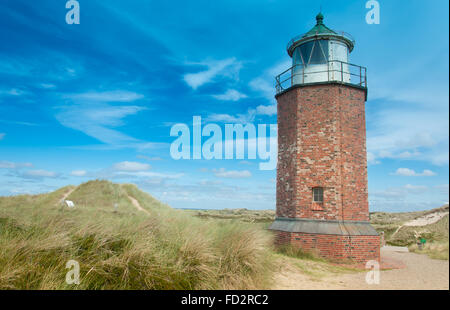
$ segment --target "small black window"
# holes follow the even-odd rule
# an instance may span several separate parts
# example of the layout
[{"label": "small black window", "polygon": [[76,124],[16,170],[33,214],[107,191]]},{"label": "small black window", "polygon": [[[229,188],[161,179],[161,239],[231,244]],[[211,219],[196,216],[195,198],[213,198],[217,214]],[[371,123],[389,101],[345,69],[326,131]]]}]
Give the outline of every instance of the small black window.
[{"label": "small black window", "polygon": [[293,58],[295,64],[302,64],[306,67],[311,64],[311,65],[316,64],[326,64],[328,60],[328,40],[317,40],[313,41],[309,41],[298,47],[294,51]]},{"label": "small black window", "polygon": [[306,67],[309,64],[312,50],[313,50],[314,45],[314,41],[311,41],[304,44],[299,47],[301,55],[302,61],[303,59],[303,63]]},{"label": "small black window", "polygon": [[313,201],[315,202],[322,203],[323,201],[323,188],[321,187],[317,187],[313,188]]},{"label": "small black window", "polygon": [[326,40],[316,40],[314,46],[309,63],[310,64],[326,64],[328,60],[328,41]]}]

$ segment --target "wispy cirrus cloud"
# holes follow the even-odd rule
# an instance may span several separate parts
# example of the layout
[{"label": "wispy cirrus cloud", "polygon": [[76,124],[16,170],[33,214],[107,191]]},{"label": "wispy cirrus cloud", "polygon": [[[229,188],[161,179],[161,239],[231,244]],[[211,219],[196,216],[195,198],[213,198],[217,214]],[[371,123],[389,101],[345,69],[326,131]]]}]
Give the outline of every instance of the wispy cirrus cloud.
[{"label": "wispy cirrus cloud", "polygon": [[232,123],[249,123],[253,121],[255,117],[255,111],[251,109],[246,113],[244,114],[238,114],[234,115],[223,113],[225,114],[216,113],[212,113],[208,115],[205,119],[205,122],[211,122]]},{"label": "wispy cirrus cloud", "polygon": [[119,131],[113,128],[122,127],[125,123],[124,119],[129,116],[137,114],[138,112],[146,109],[145,107],[137,106],[116,106],[105,104],[98,104],[94,105],[72,105],[59,108],[60,112],[57,113],[55,117],[63,126],[80,131],[104,143],[112,145],[126,145],[132,143],[137,143],[140,141]]},{"label": "wispy cirrus cloud", "polygon": [[144,95],[135,92],[120,90],[116,90],[114,91],[108,91],[100,92],[96,91],[80,93],[63,95],[63,97],[71,99],[75,101],[83,101],[106,102],[130,102],[138,100],[144,98]]},{"label": "wispy cirrus cloud", "polygon": [[72,170],[70,174],[71,176],[82,177],[87,175],[87,171],[85,170]]},{"label": "wispy cirrus cloud", "polygon": [[430,189],[427,186],[406,184],[406,185],[399,187],[390,187],[384,190],[373,191],[369,193],[369,197],[374,198],[379,198],[389,200],[397,200],[397,201],[405,199],[408,194],[419,195],[424,193]]},{"label": "wispy cirrus cloud", "polygon": [[162,158],[157,156],[152,157],[144,155],[139,154],[135,156],[137,157],[137,158],[146,160],[151,161],[157,161],[162,160]]},{"label": "wispy cirrus cloud", "polygon": [[244,178],[248,178],[252,176],[251,172],[247,170],[226,170],[225,168],[222,168],[218,169],[214,169],[213,172],[216,177],[223,178],[231,178],[235,179]]},{"label": "wispy cirrus cloud", "polygon": [[177,173],[165,172],[149,171],[153,168],[149,164],[145,163],[130,161],[121,161],[123,162],[118,162],[106,168],[96,171],[87,172],[82,176],[87,176],[91,178],[118,179],[124,179],[133,180],[133,182],[142,182],[143,180],[150,181],[148,182],[157,180],[161,181],[167,180],[178,179],[184,176],[184,173]]},{"label": "wispy cirrus cloud", "polygon": [[0,140],[2,140],[5,136],[7,134],[3,133],[0,133]]},{"label": "wispy cirrus cloud", "polygon": [[[61,81],[74,79],[84,72],[84,68],[82,64],[79,60],[75,60],[71,58],[64,53],[54,50],[39,48],[34,57],[7,56],[2,58],[0,61],[0,75],[20,77],[24,79],[32,78],[37,75],[42,79],[50,81]],[[46,57],[42,57],[41,53],[45,54]]]},{"label": "wispy cirrus cloud", "polygon": [[20,173],[20,176],[24,178],[31,179],[35,179],[52,178],[56,178],[60,176],[59,174],[54,172],[42,169],[37,169],[35,170],[28,170]]},{"label": "wispy cirrus cloud", "polygon": [[257,106],[255,110],[258,115],[262,115],[271,116],[276,115],[277,111],[276,101],[274,97],[275,95],[275,89],[274,85],[275,77],[276,76],[290,67],[292,64],[290,59],[286,59],[286,60],[279,62],[265,70],[262,75],[251,80],[249,83],[250,88],[262,97],[266,99],[270,103],[266,105],[261,105]]},{"label": "wispy cirrus cloud", "polygon": [[207,68],[206,70],[195,73],[188,73],[183,76],[184,81],[194,90],[203,85],[211,82],[217,77],[225,77],[230,78],[236,80],[239,78],[239,72],[242,67],[242,63],[235,58],[228,58],[221,60],[208,60],[200,62],[187,62],[186,65],[193,65],[202,66]]},{"label": "wispy cirrus cloud", "polygon": [[238,101],[241,99],[247,98],[248,96],[234,89],[230,89],[225,92],[225,93],[217,95],[212,95],[213,98],[224,101]]},{"label": "wispy cirrus cloud", "polygon": [[118,171],[113,175],[116,177],[129,177],[148,178],[169,179],[178,179],[184,176],[186,174],[182,173],[165,173],[149,171]]},{"label": "wispy cirrus cloud", "polygon": [[9,89],[0,89],[0,96],[21,96],[27,94],[28,92],[22,89],[16,88],[13,88]]},{"label": "wispy cirrus cloud", "polygon": [[52,89],[56,88],[56,85],[51,83],[40,83],[39,86],[44,89]]},{"label": "wispy cirrus cloud", "polygon": [[8,120],[0,119],[0,123],[15,125],[28,126],[39,126],[39,124],[29,122],[21,121]]},{"label": "wispy cirrus cloud", "polygon": [[367,146],[368,150],[373,156],[373,160],[386,158],[391,159],[410,159],[426,161],[436,165],[443,165],[448,164],[448,156],[449,152],[448,141],[448,114],[438,110],[432,110],[415,107],[408,110],[404,110],[393,108],[389,108],[378,111],[368,117],[372,125],[368,130]]},{"label": "wispy cirrus cloud", "polygon": [[113,168],[118,171],[125,171],[132,172],[149,170],[151,167],[149,164],[137,162],[124,161],[122,162],[121,162],[114,164]]},{"label": "wispy cirrus cloud", "polygon": [[33,167],[33,164],[28,162],[26,163],[21,163],[6,161],[0,161],[0,170],[1,168],[6,169],[16,169]]},{"label": "wispy cirrus cloud", "polygon": [[40,180],[46,178],[57,178],[61,177],[61,174],[46,170],[42,169],[29,169],[33,168],[33,164],[29,162],[20,162],[0,161],[0,169],[4,169],[8,170],[7,175],[18,178],[23,179],[31,179]]}]

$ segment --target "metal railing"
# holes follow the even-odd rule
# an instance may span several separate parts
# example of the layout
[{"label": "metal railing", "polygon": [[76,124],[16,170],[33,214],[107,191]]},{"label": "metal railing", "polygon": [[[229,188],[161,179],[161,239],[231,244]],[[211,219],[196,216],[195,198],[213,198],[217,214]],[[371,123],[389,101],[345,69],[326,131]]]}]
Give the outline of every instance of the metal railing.
[{"label": "metal railing", "polygon": [[[367,88],[367,69],[364,67],[336,60],[331,60],[323,64],[312,64],[305,66],[299,64],[295,65],[276,76],[276,94],[278,94],[294,85],[303,84],[310,84],[314,83],[336,81],[356,85]],[[317,68],[320,70],[313,70]]]}]

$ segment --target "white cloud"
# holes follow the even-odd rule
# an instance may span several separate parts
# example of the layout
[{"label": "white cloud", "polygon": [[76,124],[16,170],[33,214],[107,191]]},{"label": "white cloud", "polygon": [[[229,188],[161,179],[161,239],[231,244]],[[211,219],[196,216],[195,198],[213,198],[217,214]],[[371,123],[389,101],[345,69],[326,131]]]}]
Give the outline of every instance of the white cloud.
[{"label": "white cloud", "polygon": [[257,114],[260,115],[266,115],[270,116],[278,114],[277,113],[277,105],[275,104],[271,104],[273,105],[261,105],[257,106],[256,111]]},{"label": "white cloud", "polygon": [[140,154],[136,155],[137,158],[144,159],[150,161],[157,161],[162,160],[162,158],[157,156],[153,157],[148,156],[144,155],[141,155]]},{"label": "white cloud", "polygon": [[109,127],[119,127],[124,125],[123,119],[128,116],[137,114],[140,111],[145,110],[145,107],[135,106],[112,106],[104,104],[99,104],[95,105],[74,105],[60,108],[63,110],[54,116],[62,125],[82,132],[106,144],[119,145],[124,144],[137,143],[140,141],[136,139],[111,128]]},{"label": "white cloud", "polygon": [[41,88],[48,89],[52,89],[56,88],[56,85],[48,83],[42,83],[39,85]]},{"label": "white cloud", "polygon": [[5,136],[7,134],[3,133],[0,133],[0,140],[2,140]]},{"label": "white cloud", "polygon": [[25,178],[54,178],[58,176],[55,172],[53,172],[41,169],[36,169],[38,170],[28,170],[22,173],[21,176]]},{"label": "white cloud", "polygon": [[241,99],[247,98],[247,95],[244,94],[239,92],[239,91],[232,89],[228,89],[224,94],[216,95],[211,95],[216,99],[226,101],[237,101]]},{"label": "white cloud", "polygon": [[374,198],[372,197],[381,198],[384,202],[384,200],[388,200],[395,201],[399,202],[403,200],[410,194],[419,195],[423,194],[428,191],[429,188],[426,186],[406,184],[406,185],[399,187],[391,187],[384,190],[378,191],[370,191],[369,194],[370,199]]},{"label": "white cloud", "polygon": [[185,175],[182,173],[170,174],[166,173],[162,173],[146,171],[119,171],[114,175],[119,175],[123,177],[128,177],[132,176],[137,177],[142,177],[146,178],[150,177],[151,178],[172,179],[177,179],[182,177]]},{"label": "white cloud", "polygon": [[71,175],[74,176],[81,177],[86,175],[87,173],[87,171],[83,170],[75,170],[71,172]]},{"label": "white cloud", "polygon": [[220,168],[219,170],[215,169],[213,170],[214,174],[216,177],[227,178],[248,178],[252,176],[251,172],[247,170],[238,171],[236,170],[230,170],[228,171],[224,168]]},{"label": "white cloud", "polygon": [[89,92],[73,94],[63,96],[75,100],[91,101],[100,102],[130,102],[138,100],[143,98],[144,96],[135,92],[126,91],[122,90],[115,90],[117,91],[94,92]]},{"label": "white cloud", "polygon": [[149,164],[136,162],[124,161],[122,162],[121,162],[114,164],[113,168],[118,171],[123,171],[132,172],[149,170],[151,167]]},{"label": "white cloud", "polygon": [[3,89],[2,91],[0,88],[0,97],[1,95],[10,96],[21,96],[27,94],[27,92],[26,91],[15,88],[11,88],[13,89],[5,90]]},{"label": "white cloud", "polygon": [[255,111],[250,109],[249,110],[246,114],[229,115],[231,114],[218,114],[214,113],[209,115],[205,118],[205,122],[213,122],[234,123],[248,123],[253,122],[255,115]]},{"label": "white cloud", "polygon": [[230,58],[222,60],[210,60],[197,63],[186,63],[192,65],[198,65],[207,67],[207,70],[196,73],[191,73],[184,75],[184,80],[191,88],[196,89],[201,86],[205,84],[213,81],[217,76],[228,77],[237,80],[239,75],[239,72],[242,67],[242,63],[238,61],[234,58]]},{"label": "white cloud", "polygon": [[19,121],[10,120],[6,120],[0,119],[1,124],[2,123],[15,125],[32,126],[39,126],[39,124],[27,122]]},{"label": "white cloud", "polygon": [[404,186],[404,188],[407,192],[417,194],[421,194],[426,191],[428,190],[428,188],[427,186],[415,185],[408,184]]},{"label": "white cloud", "polygon": [[376,158],[374,154],[370,152],[367,152],[367,161],[369,165],[373,165],[380,164],[380,161],[376,160]]},{"label": "white cloud", "polygon": [[234,115],[226,114],[212,114],[208,116],[207,120],[213,122],[243,123],[253,122],[257,115],[261,115],[272,116],[277,114],[277,104],[274,97],[275,93],[275,88],[273,83],[275,72],[281,72],[290,66],[290,62],[282,62],[264,71],[262,76],[256,78],[250,81],[249,85],[251,89],[261,94],[262,97],[268,100],[271,103],[267,105],[260,105],[255,108],[249,108],[247,113]]},{"label": "white cloud", "polygon": [[6,161],[0,161],[0,168],[9,169],[18,169],[26,167],[31,167],[33,166],[32,163],[17,163]]},{"label": "white cloud", "polygon": [[[381,74],[373,74],[371,81],[371,91],[369,95],[368,107],[375,103],[376,111],[367,115],[368,124],[367,143],[368,150],[379,158],[394,158],[426,161],[436,165],[448,165],[449,153],[449,134],[448,75],[440,76],[443,72],[439,67],[429,65],[436,57],[436,53],[430,53],[413,62],[407,61],[407,66],[398,63],[387,70],[380,68],[374,68]],[[422,75],[423,70],[427,70],[428,75]]]},{"label": "white cloud", "polygon": [[426,169],[421,173],[418,173],[411,169],[407,168],[398,168],[394,174],[396,175],[403,176],[432,176],[436,175],[433,171]]},{"label": "white cloud", "polygon": [[292,64],[290,59],[286,59],[267,69],[264,72],[261,76],[255,78],[248,83],[251,89],[258,93],[270,103],[269,105],[259,105],[256,109],[256,115],[264,115],[271,116],[276,115],[277,111],[277,104],[275,98],[275,94],[274,77],[289,68]]},{"label": "white cloud", "polygon": [[369,127],[367,134],[367,147],[369,152],[373,154],[374,158],[380,159],[385,158],[410,159],[426,161],[438,165],[443,165],[448,164],[448,156],[449,152],[448,141],[448,114],[444,109],[440,110],[435,110],[410,107],[410,110],[402,110],[391,108],[379,111],[372,115],[368,115]]},{"label": "white cloud", "polygon": [[249,85],[251,89],[260,93],[264,97],[270,101],[274,100],[275,93],[275,89],[273,81],[275,76],[271,76],[267,74],[266,73],[263,77],[259,77],[254,79],[250,81]]}]

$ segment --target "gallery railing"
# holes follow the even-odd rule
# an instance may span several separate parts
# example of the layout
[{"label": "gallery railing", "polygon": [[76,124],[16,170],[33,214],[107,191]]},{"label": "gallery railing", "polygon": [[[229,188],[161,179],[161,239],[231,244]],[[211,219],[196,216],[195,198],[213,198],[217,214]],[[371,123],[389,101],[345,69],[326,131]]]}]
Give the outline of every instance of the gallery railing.
[{"label": "gallery railing", "polygon": [[331,60],[323,64],[311,64],[307,66],[299,65],[295,65],[276,76],[276,93],[278,94],[294,85],[301,84],[310,84],[314,83],[336,81],[360,86],[366,88],[367,86],[367,69],[364,67],[336,60]]}]

